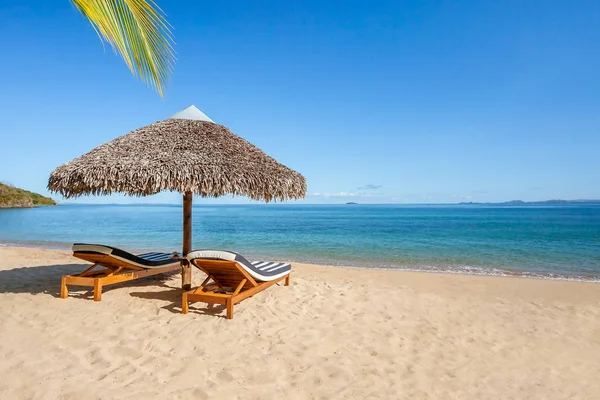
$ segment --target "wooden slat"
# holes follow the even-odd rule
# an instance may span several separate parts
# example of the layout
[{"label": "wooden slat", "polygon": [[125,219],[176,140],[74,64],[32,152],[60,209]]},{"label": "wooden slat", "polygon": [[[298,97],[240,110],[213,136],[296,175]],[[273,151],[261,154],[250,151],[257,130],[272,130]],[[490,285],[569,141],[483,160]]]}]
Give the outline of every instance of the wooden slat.
[{"label": "wooden slat", "polygon": [[[205,283],[211,278],[217,282],[211,272],[211,274],[200,287],[194,290],[183,293],[182,298],[182,313],[187,314],[189,307],[187,302],[198,301],[216,304],[226,304],[226,314],[228,319],[232,319],[233,315],[234,305],[247,298],[279,282],[284,279],[286,280],[286,285],[289,285],[289,274],[283,276],[272,281],[258,283],[257,285],[247,289],[245,287],[246,283],[245,279],[238,281],[235,290],[229,293],[221,293],[207,292],[203,291]],[[204,269],[199,266],[197,267],[203,270]],[[201,266],[206,267],[206,265]]]},{"label": "wooden slat", "polygon": [[112,271],[107,275],[110,276],[111,276],[119,273],[123,268],[124,267],[120,267],[116,269],[117,270]]},{"label": "wooden slat", "polygon": [[246,288],[256,287],[258,284],[247,271],[236,262],[235,261],[195,259],[191,262],[197,267],[206,273],[212,275],[214,281],[225,287],[237,287],[238,283],[243,279],[247,281],[245,285]]},{"label": "wooden slat", "polygon": [[245,278],[244,280],[242,280],[233,293],[233,296],[237,295],[244,286],[244,285],[246,282]]},{"label": "wooden slat", "polygon": [[108,255],[95,253],[91,254],[76,252],[73,256],[108,268],[115,269],[122,267],[133,270],[144,270],[145,268],[140,267],[124,260],[118,259]]},{"label": "wooden slat", "polygon": [[[118,266],[116,270],[110,269],[106,269],[101,271],[97,271],[97,274],[87,276],[71,275],[61,277],[61,298],[66,298],[68,294],[68,285],[81,286],[94,286],[94,300],[100,302],[103,286],[128,281],[172,271],[179,269],[177,265],[164,266],[166,267],[143,269],[145,270],[135,270],[131,272],[119,273],[114,273],[121,271]],[[89,269],[85,271],[91,271]]]},{"label": "wooden slat", "polygon": [[79,274],[73,276],[91,278],[104,277],[109,276],[113,274],[115,270],[109,268],[105,268],[101,270],[92,271],[88,272],[84,275]]},{"label": "wooden slat", "polygon": [[218,297],[213,294],[190,294],[188,291],[187,296],[187,302],[197,301],[200,302],[204,302],[214,304],[226,304],[227,299],[232,297],[230,296]]},{"label": "wooden slat", "polygon": [[257,286],[250,289],[245,290],[233,297],[233,303],[236,304],[245,299],[271,286],[284,279],[287,275],[275,280],[261,283]]},{"label": "wooden slat", "polygon": [[[95,262],[94,264],[84,271],[78,275],[82,277],[87,276],[90,274],[94,274],[92,272],[92,270],[98,266],[97,262],[96,264]],[[93,272],[96,273],[97,273],[97,271]]]},{"label": "wooden slat", "polygon": [[200,291],[196,290],[192,290],[187,292],[189,296],[198,294],[199,295],[205,295],[217,298],[227,298],[232,296],[232,293],[217,293],[210,291]]},{"label": "wooden slat", "polygon": [[86,277],[68,276],[64,276],[65,282],[66,285],[85,286],[94,286],[94,280],[95,278]]}]

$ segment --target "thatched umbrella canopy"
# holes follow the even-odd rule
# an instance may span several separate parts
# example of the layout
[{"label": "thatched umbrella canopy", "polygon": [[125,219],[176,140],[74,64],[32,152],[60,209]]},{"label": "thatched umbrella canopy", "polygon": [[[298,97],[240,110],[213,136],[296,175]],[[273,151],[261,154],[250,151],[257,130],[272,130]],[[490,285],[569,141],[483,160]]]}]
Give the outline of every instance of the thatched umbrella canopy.
[{"label": "thatched umbrella canopy", "polygon": [[183,255],[191,251],[191,206],[193,194],[204,197],[218,197],[226,194],[243,195],[255,200],[270,201],[304,198],[306,191],[306,182],[303,176],[281,164],[225,127],[214,122],[194,106],[190,106],[172,117],[135,130],[100,146],[85,154],[55,169],[49,177],[48,189],[69,198],[87,194],[104,195],[119,193],[136,196],[152,195],[164,191],[176,191],[184,194],[184,232]]}]

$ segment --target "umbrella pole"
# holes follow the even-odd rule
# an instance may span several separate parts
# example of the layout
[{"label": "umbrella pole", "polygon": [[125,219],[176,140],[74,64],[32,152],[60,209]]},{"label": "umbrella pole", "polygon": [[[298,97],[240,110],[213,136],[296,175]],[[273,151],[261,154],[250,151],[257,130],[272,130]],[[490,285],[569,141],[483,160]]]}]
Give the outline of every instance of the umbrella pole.
[{"label": "umbrella pole", "polygon": [[[192,239],[192,192],[186,192],[183,197],[183,245],[182,252],[183,256],[187,255],[191,251]],[[191,289],[192,277],[191,265],[187,262],[182,262],[182,289],[187,290]]]}]

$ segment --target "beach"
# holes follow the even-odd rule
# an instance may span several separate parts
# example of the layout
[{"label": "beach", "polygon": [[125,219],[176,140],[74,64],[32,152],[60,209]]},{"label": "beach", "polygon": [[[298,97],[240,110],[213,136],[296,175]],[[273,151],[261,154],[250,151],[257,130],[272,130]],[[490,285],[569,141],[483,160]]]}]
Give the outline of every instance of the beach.
[{"label": "beach", "polygon": [[[127,399],[131,398],[318,399],[376,398],[387,399],[592,399],[600,393],[600,284],[539,279],[342,268],[294,263],[291,286],[276,285],[236,305],[234,319],[226,321],[222,307],[209,308],[203,303],[194,303],[188,315],[181,315],[181,274],[172,274],[106,287],[101,302],[93,302],[90,288],[72,286],[68,300],[58,298],[60,276],[81,271],[84,263],[72,257],[70,251],[0,246],[0,390],[4,399]],[[201,283],[205,276],[195,269],[193,279],[195,286]]]}]

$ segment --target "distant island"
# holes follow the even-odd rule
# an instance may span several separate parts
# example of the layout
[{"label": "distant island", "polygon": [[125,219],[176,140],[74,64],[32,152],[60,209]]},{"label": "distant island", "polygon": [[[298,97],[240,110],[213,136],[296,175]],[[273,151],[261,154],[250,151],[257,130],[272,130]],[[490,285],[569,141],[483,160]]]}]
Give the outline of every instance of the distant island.
[{"label": "distant island", "polygon": [[356,205],[359,203],[353,202],[347,202],[346,205]]},{"label": "distant island", "polygon": [[56,205],[56,202],[50,198],[28,191],[21,189],[2,183],[0,183],[0,208],[28,208],[42,206],[51,206]]},{"label": "distant island", "polygon": [[559,205],[566,204],[564,205],[575,204],[579,205],[592,204],[600,204],[600,200],[589,199],[573,200],[568,200],[552,199],[554,200],[537,201],[533,201],[527,202],[520,200],[514,200],[505,202],[491,203],[469,202],[465,202],[457,203],[460,205],[524,205]]}]

